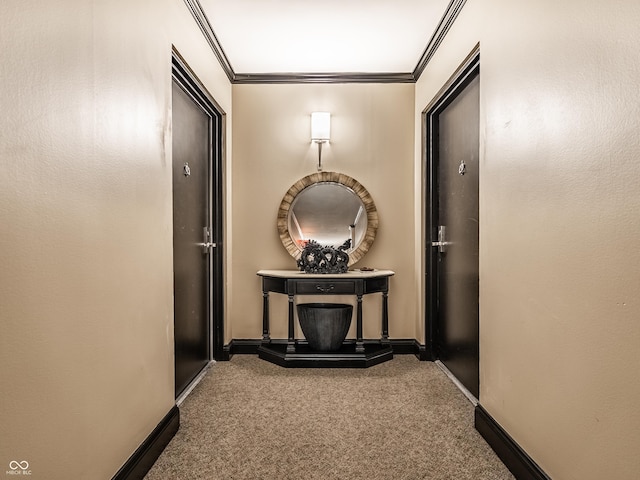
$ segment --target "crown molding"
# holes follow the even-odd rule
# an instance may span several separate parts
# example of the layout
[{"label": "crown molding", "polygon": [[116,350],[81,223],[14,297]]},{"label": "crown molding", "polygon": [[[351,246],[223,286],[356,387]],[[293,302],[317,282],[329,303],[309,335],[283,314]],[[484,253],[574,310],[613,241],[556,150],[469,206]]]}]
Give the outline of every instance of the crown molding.
[{"label": "crown molding", "polygon": [[418,80],[427,65],[437,50],[459,14],[466,2],[466,0],[451,0],[445,12],[428,43],[412,74],[416,81]]},{"label": "crown molding", "polygon": [[360,83],[415,83],[418,79],[442,42],[467,0],[451,0],[436,29],[430,39],[413,72],[409,73],[345,73],[341,72],[329,73],[236,73],[216,36],[199,0],[184,0],[205,38],[228,78],[232,84],[299,84]]},{"label": "crown molding", "polygon": [[198,25],[215,56],[216,56],[229,80],[233,83],[235,75],[233,68],[216,36],[206,15],[203,10],[199,0],[184,0],[192,15]]},{"label": "crown molding", "polygon": [[271,84],[294,83],[414,83],[415,79],[411,73],[348,73],[337,72],[333,73],[286,73],[282,74],[274,73],[257,73],[235,74],[233,83],[240,84]]}]

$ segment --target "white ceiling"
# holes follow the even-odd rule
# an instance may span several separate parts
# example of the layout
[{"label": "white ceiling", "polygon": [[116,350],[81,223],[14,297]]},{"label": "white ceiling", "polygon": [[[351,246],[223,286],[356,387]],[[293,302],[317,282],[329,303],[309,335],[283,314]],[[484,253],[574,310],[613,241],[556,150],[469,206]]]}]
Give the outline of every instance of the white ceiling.
[{"label": "white ceiling", "polygon": [[200,0],[200,4],[234,73],[252,73],[265,74],[350,72],[355,73],[389,73],[412,72],[416,66],[447,10],[450,0]]}]

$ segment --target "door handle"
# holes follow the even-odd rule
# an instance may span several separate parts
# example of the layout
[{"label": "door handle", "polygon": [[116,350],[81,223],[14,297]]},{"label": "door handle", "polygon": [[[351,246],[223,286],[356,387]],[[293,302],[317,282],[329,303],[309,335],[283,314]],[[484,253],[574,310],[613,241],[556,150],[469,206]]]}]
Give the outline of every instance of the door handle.
[{"label": "door handle", "polygon": [[443,253],[446,251],[446,247],[453,244],[453,242],[446,241],[446,227],[442,225],[438,227],[438,241],[431,242],[432,247],[438,247],[439,253]]},{"label": "door handle", "polygon": [[211,235],[210,230],[208,227],[204,227],[203,230],[203,243],[198,243],[197,245],[203,248],[203,254],[207,254],[209,253],[211,248],[213,248],[217,246],[215,242],[211,242],[210,239]]}]

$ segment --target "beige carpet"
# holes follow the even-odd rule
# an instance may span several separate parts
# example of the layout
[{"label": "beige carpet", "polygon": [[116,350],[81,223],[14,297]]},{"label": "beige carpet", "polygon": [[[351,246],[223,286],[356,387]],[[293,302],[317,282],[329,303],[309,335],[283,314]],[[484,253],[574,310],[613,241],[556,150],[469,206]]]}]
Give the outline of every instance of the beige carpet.
[{"label": "beige carpet", "polygon": [[219,479],[330,480],[335,479],[390,480],[449,479],[453,480],[514,479],[473,427],[473,406],[434,363],[419,361],[412,355],[396,356],[393,360],[367,369],[286,369],[248,355],[235,355],[231,362],[217,362],[181,406],[181,428],[147,475],[146,480],[189,479],[215,480]]}]

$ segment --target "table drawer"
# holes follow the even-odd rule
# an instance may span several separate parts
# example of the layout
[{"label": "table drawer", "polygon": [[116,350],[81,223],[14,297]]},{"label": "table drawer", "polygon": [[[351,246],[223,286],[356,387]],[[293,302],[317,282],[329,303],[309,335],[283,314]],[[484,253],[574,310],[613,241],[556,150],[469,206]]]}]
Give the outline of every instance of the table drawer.
[{"label": "table drawer", "polygon": [[355,282],[351,281],[337,280],[311,280],[307,281],[298,281],[296,284],[296,294],[355,294],[356,291],[355,286]]}]

